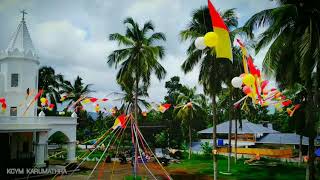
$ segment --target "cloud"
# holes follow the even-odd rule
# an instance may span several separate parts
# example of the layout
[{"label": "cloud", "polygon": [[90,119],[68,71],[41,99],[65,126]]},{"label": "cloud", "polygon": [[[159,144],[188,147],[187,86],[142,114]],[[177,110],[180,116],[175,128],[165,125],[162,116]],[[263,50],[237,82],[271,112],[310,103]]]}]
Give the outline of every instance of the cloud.
[{"label": "cloud", "polygon": [[[111,92],[120,90],[115,80],[115,75],[117,71],[113,68],[108,67],[106,57],[114,50],[118,48],[116,44],[107,40],[108,35],[115,32],[124,33],[125,27],[122,22],[125,17],[131,16],[142,25],[147,20],[153,20],[156,30],[166,33],[167,40],[164,44],[166,51],[166,56],[161,62],[168,72],[166,78],[160,82],[153,76],[149,91],[150,99],[156,101],[161,101],[166,93],[165,82],[175,75],[180,76],[181,82],[191,87],[198,86],[198,92],[202,91],[197,82],[198,76],[198,67],[191,72],[185,75],[181,70],[181,64],[186,58],[186,49],[189,43],[181,43],[179,37],[179,32],[186,27],[191,17],[192,11],[206,4],[206,0],[199,1],[171,0],[125,0],[119,1],[91,0],[93,1],[80,0],[76,3],[72,1],[58,0],[54,1],[46,0],[39,1],[33,0],[28,1],[16,0],[2,0],[0,4],[0,22],[6,25],[0,28],[0,49],[5,49],[12,34],[16,28],[21,18],[19,12],[20,9],[27,9],[28,13],[26,20],[33,41],[40,56],[41,65],[48,65],[54,67],[58,73],[64,74],[67,80],[73,81],[78,74],[83,78],[85,83],[95,84],[92,87],[96,92],[92,95],[102,97]],[[212,0],[212,2],[218,9],[223,10],[231,8],[236,8],[239,16],[240,25],[244,23],[251,15],[263,9],[273,7],[275,3],[268,0],[231,0],[226,1],[218,0]],[[256,56],[257,61],[261,62],[264,53]]]},{"label": "cloud", "polygon": [[[39,49],[40,53],[43,57],[41,61],[46,64],[52,63],[58,65],[69,66],[67,65],[78,66],[84,66],[93,68],[100,69],[106,66],[105,54],[111,51],[109,50],[115,48],[114,44],[103,41],[94,41],[86,40],[87,33],[85,30],[75,26],[67,21],[48,21],[50,22],[41,23],[35,27],[34,38],[33,36],[35,45]],[[56,60],[53,62],[48,62],[48,58],[53,58]]]}]

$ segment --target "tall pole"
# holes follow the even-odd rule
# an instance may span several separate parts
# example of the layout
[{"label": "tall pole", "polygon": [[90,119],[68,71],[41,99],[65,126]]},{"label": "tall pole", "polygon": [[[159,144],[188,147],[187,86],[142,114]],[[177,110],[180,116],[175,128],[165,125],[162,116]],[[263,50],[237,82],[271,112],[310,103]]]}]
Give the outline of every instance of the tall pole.
[{"label": "tall pole", "polygon": [[233,120],[232,113],[232,98],[233,100],[232,95],[232,91],[233,93],[232,87],[230,87],[231,89],[230,103],[229,110],[229,125],[228,140],[228,171],[230,174],[231,168],[231,159],[232,147],[231,143],[232,129],[232,118]]},{"label": "tall pole", "polygon": [[235,121],[235,163],[237,163],[237,148],[238,144],[237,146],[238,142],[238,120],[240,124],[241,116],[241,109],[239,109],[241,108],[237,109],[238,116],[236,120]]},{"label": "tall pole", "polygon": [[213,139],[213,166],[214,176],[214,180],[217,180],[217,168],[218,164],[217,159],[217,141],[216,134],[217,128],[216,130],[217,120],[216,103],[216,99],[215,95],[213,95],[212,100],[213,116],[213,135],[212,133]]}]

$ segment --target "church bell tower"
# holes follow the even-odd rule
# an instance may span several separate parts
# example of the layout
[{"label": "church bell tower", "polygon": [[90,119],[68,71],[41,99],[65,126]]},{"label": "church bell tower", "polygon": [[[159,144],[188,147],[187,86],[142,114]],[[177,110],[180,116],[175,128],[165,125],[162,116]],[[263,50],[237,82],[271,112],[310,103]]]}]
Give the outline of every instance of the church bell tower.
[{"label": "church bell tower", "polygon": [[[22,18],[15,33],[13,35],[7,48],[7,49],[0,51],[0,97],[5,97],[7,104],[7,109],[5,113],[0,113],[0,116],[22,116],[31,117],[36,116],[37,112],[37,103],[35,102],[24,115],[24,112],[28,105],[37,92],[38,90],[38,80],[39,58],[36,52],[34,47],[26,24],[25,17],[26,12],[23,9],[22,14]],[[29,98],[27,95],[27,91],[32,93]]]}]

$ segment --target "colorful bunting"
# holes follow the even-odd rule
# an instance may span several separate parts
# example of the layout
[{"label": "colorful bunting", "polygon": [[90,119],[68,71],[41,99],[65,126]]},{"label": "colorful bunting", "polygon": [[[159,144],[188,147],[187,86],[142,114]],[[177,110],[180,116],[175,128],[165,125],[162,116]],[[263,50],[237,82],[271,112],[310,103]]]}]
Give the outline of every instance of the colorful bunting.
[{"label": "colorful bunting", "polygon": [[126,116],[127,115],[123,114],[119,116],[118,116],[115,121],[113,127],[112,125],[112,129],[115,129],[119,127],[124,128],[127,126],[125,124],[126,120]]},{"label": "colorful bunting", "polygon": [[291,108],[287,108],[287,112],[290,117],[292,117],[295,111],[299,109],[301,105],[302,104],[299,104],[295,105],[293,108],[289,109]]},{"label": "colorful bunting", "polygon": [[61,97],[60,100],[62,102],[68,97],[65,95]]},{"label": "colorful bunting", "polygon": [[159,105],[158,110],[163,113],[171,107],[171,104],[161,104],[163,105]]},{"label": "colorful bunting", "polygon": [[98,103],[97,105],[96,103],[95,110],[97,113],[100,112],[100,107]]},{"label": "colorful bunting", "polygon": [[55,106],[54,104],[50,104],[47,109],[50,111],[52,111]]},{"label": "colorful bunting", "polygon": [[23,114],[24,117],[25,115],[28,110],[34,103],[35,102],[37,101],[40,96],[41,98],[42,92],[43,94],[43,89],[40,89],[33,99],[28,105],[26,109]]}]

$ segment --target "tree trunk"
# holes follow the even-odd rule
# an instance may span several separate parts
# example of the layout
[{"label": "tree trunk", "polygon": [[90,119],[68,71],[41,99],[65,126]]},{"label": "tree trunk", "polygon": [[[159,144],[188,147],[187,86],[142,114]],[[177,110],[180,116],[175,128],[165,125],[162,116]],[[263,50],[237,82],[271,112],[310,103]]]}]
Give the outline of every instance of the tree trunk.
[{"label": "tree trunk", "polygon": [[316,175],[314,160],[315,162],[315,152],[314,154],[315,150],[314,141],[315,137],[309,137],[308,155],[308,161],[306,173],[306,180],[316,180]]},{"label": "tree trunk", "polygon": [[235,123],[235,163],[237,163],[237,147],[238,139],[237,141],[238,135],[238,120],[240,124],[241,116],[241,109],[237,109],[238,115],[238,116]]},{"label": "tree trunk", "polygon": [[232,129],[232,107],[230,107],[229,112],[229,125],[228,140],[228,172],[232,171],[231,170],[231,159],[232,147],[231,143]]},{"label": "tree trunk", "polygon": [[312,91],[308,91],[307,93],[307,97],[306,116],[306,123],[308,131],[309,144],[308,149],[308,162],[306,170],[306,180],[316,180],[316,174],[314,160],[315,162],[315,156],[314,152],[315,152],[314,140],[316,136],[315,127],[315,107],[314,99],[312,93]]},{"label": "tree trunk", "polygon": [[302,141],[303,137],[304,136],[300,135],[299,148],[299,166],[301,166],[303,158],[302,160]]},{"label": "tree trunk", "polygon": [[314,139],[315,139],[317,135],[316,120],[319,107],[319,87],[320,73],[319,75],[320,68],[320,64],[318,63],[317,62],[316,68],[315,77],[310,76],[309,84],[306,85],[307,89],[307,97],[306,118],[309,137],[308,156],[308,163],[306,173],[306,179],[309,180],[315,180],[316,178],[315,160],[315,152]]},{"label": "tree trunk", "polygon": [[[137,126],[138,124],[138,106],[137,102],[138,98],[138,91],[139,79],[137,75],[136,76],[135,88],[134,103],[134,124],[135,122]],[[134,151],[135,157],[138,157],[138,148],[137,143],[139,142],[136,142],[134,146]],[[138,167],[136,163],[135,162],[133,169],[134,167],[134,173],[135,179],[137,174],[137,169]],[[137,161],[136,159],[135,161]]]},{"label": "tree trunk", "polygon": [[188,158],[190,161],[191,157],[191,149],[192,151],[191,146],[192,141],[191,132],[191,127],[189,124],[189,157]]},{"label": "tree trunk", "polygon": [[138,124],[138,90],[139,86],[138,88],[139,82],[138,77],[136,77],[135,88],[135,92],[134,99],[135,97],[134,102],[134,112],[135,110],[134,114],[135,118],[135,123]]},{"label": "tree trunk", "polygon": [[217,170],[218,172],[218,167],[217,150],[217,139],[216,134],[217,128],[216,130],[217,121],[216,104],[216,99],[215,95],[213,95],[212,100],[213,116],[213,135],[212,133],[213,139],[213,168],[214,180],[217,180],[217,174],[218,176]]}]

